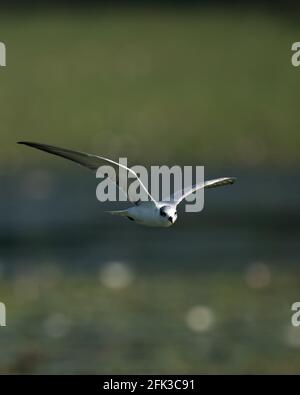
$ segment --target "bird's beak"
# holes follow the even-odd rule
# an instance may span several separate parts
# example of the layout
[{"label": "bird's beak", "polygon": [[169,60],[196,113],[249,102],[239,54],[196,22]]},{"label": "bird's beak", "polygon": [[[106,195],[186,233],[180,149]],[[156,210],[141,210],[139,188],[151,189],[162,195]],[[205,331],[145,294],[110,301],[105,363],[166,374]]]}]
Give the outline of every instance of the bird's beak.
[{"label": "bird's beak", "polygon": [[173,218],[172,217],[168,217],[168,219],[172,224],[173,222]]}]

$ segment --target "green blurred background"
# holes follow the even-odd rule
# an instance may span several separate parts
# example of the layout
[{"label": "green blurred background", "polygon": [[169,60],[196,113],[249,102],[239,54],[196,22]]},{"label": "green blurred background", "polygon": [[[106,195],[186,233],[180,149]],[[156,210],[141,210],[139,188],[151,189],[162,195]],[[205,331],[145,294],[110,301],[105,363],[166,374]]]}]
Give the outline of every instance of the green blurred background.
[{"label": "green blurred background", "polygon": [[[8,373],[300,373],[300,329],[291,327],[291,305],[300,299],[299,241],[300,231],[299,136],[300,69],[291,65],[291,46],[299,37],[299,13],[254,6],[236,7],[226,5],[171,7],[97,7],[90,5],[83,7],[47,7],[3,10],[0,14],[0,40],[7,46],[7,67],[0,69],[0,299],[7,306],[7,327],[0,327],[0,372]],[[165,164],[204,165],[206,177],[238,176],[238,183],[231,187],[207,192],[204,212],[196,214],[181,213],[177,222],[171,229],[147,229],[103,213],[115,205],[98,203],[95,196],[97,179],[85,169],[15,144],[19,140],[31,140],[99,154],[114,159],[125,156],[131,164],[161,165]]]}]

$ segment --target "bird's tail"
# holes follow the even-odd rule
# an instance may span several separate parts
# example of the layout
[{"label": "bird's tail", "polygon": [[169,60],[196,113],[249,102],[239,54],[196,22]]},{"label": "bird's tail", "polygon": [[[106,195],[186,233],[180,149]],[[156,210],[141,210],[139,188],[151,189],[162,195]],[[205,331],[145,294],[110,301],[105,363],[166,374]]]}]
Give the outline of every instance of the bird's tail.
[{"label": "bird's tail", "polygon": [[128,210],[118,210],[116,211],[106,211],[106,212],[111,214],[114,215],[124,216],[127,217],[128,215]]}]

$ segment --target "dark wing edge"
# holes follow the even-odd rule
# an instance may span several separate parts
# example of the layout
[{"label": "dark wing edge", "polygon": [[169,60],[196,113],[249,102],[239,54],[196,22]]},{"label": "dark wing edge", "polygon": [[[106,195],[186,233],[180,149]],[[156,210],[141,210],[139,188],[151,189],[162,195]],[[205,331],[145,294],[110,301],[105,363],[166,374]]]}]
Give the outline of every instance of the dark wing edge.
[{"label": "dark wing edge", "polygon": [[90,169],[91,170],[96,171],[100,164],[101,158],[94,155],[83,152],[70,150],[49,145],[31,142],[25,141],[19,141],[18,144],[29,146],[46,152],[69,160],[79,164]]}]

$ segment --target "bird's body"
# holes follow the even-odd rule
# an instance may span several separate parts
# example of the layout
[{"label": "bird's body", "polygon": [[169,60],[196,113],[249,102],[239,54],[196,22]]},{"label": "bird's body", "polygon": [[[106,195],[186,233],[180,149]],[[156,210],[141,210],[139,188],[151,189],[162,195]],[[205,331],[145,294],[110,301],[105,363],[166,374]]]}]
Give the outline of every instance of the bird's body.
[{"label": "bird's body", "polygon": [[[155,205],[153,202],[140,202],[140,203],[125,210],[117,211],[109,211],[110,214],[124,216],[138,224],[147,226],[158,227],[169,227],[176,221],[177,217],[177,213],[175,207],[170,206],[163,202],[159,202]],[[162,215],[161,207],[165,207],[163,212],[167,215]]]},{"label": "bird's body", "polygon": [[[27,145],[70,160],[95,171],[105,162],[120,168],[124,169],[133,175],[139,183],[140,187],[145,191],[149,198],[149,201],[143,201],[133,202],[134,205],[125,210],[113,211],[108,211],[111,214],[125,217],[141,225],[157,227],[169,227],[174,224],[177,219],[177,205],[183,201],[186,197],[200,189],[217,187],[234,183],[236,179],[231,177],[225,177],[207,181],[176,192],[165,201],[156,201],[151,195],[136,173],[131,169],[119,163],[109,159],[95,155],[90,154],[37,143],[29,142],[18,142],[21,144]],[[108,176],[114,183],[120,187],[119,179]],[[122,191],[127,194],[129,191]]]}]

